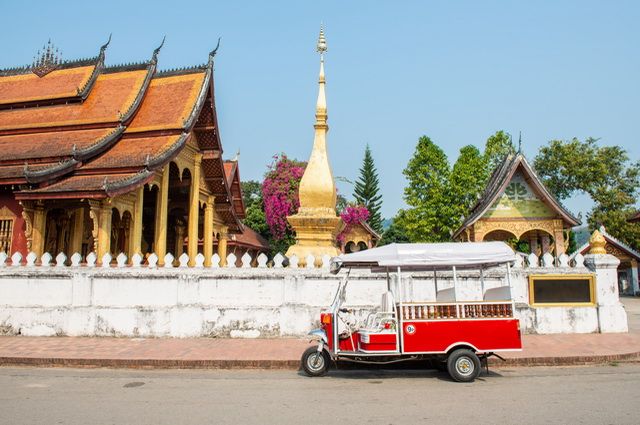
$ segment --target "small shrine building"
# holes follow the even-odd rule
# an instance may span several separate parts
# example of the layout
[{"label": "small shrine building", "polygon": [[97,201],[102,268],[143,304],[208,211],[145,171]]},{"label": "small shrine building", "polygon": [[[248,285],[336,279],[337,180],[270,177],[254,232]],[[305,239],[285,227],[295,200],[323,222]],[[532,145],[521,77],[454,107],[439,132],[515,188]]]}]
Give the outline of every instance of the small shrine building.
[{"label": "small shrine building", "polygon": [[342,240],[339,244],[341,253],[350,253],[357,252],[376,247],[381,237],[367,222],[363,221],[353,225],[351,225],[347,230],[345,224],[343,223],[341,232],[343,236]]},{"label": "small shrine building", "polygon": [[472,208],[461,226],[453,235],[454,240],[467,241],[526,241],[532,253],[540,256],[548,252],[556,256],[566,252],[568,245],[568,230],[579,224],[579,220],[563,207],[561,203],[548,191],[522,153],[518,152],[507,156],[493,173],[483,194]]},{"label": "small shrine building", "polygon": [[108,41],[94,58],[61,62],[50,43],[31,66],[0,71],[0,249],[10,254],[34,252],[40,257],[45,251],[53,255],[96,252],[99,263],[105,254],[156,254],[161,265],[167,252],[177,257],[186,251],[193,266],[197,253],[202,253],[208,266],[216,250],[224,263],[229,250],[235,251],[238,257],[248,250],[253,256],[268,249],[266,242],[241,223],[244,213],[237,161],[224,162],[214,97],[213,69],[216,49],[210,53],[206,65],[158,72],[158,58],[162,45],[154,50],[150,58],[140,63],[112,66],[104,65]]}]

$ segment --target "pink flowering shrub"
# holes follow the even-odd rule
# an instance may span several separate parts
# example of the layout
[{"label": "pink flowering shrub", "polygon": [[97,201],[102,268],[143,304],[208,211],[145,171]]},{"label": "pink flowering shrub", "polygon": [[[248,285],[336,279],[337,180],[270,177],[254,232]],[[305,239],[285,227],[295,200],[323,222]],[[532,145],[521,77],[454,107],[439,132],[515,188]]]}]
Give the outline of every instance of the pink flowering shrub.
[{"label": "pink flowering shrub", "polygon": [[355,225],[359,224],[361,222],[366,222],[369,218],[370,214],[368,210],[365,206],[361,205],[348,205],[343,211],[340,216],[345,225],[341,232],[337,236],[337,240],[339,243],[343,243],[346,235],[351,229]]},{"label": "pink flowering shrub", "polygon": [[275,155],[263,182],[262,189],[265,217],[272,236],[275,240],[283,240],[291,230],[286,218],[287,216],[295,214],[298,210],[299,204],[298,192],[300,181],[304,173],[306,163],[288,159],[284,153],[279,155]]}]

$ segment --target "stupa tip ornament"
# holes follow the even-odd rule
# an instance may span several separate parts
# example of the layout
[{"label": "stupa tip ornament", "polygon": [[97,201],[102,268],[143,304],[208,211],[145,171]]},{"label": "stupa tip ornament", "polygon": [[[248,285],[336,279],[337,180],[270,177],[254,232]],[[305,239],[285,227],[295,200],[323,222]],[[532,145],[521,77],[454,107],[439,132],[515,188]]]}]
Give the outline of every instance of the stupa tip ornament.
[{"label": "stupa tip ornament", "polygon": [[323,27],[321,24],[319,36],[316,49],[318,53],[322,55],[328,50],[325,36],[324,32]]},{"label": "stupa tip ornament", "polygon": [[317,264],[324,255],[335,256],[339,254],[335,239],[341,219],[336,215],[336,188],[328,157],[326,142],[326,136],[328,131],[326,98],[325,94],[324,61],[323,55],[327,50],[326,40],[323,28],[321,27],[316,49],[321,54],[318,96],[316,107],[315,133],[313,147],[306,169],[300,183],[299,190],[300,207],[297,214],[287,217],[289,222],[296,232],[296,244],[290,247],[286,256],[296,255],[300,261],[299,265],[303,265],[308,255],[314,255]]},{"label": "stupa tip ornament", "polygon": [[589,240],[590,247],[589,254],[605,254],[607,253],[605,248],[606,240],[600,231],[597,228],[592,234]]}]

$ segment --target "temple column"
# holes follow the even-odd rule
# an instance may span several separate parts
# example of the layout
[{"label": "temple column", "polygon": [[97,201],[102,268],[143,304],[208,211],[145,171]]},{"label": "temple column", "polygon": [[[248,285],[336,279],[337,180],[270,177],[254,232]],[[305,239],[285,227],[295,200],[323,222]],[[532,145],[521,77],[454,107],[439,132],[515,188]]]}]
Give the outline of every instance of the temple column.
[{"label": "temple column", "polygon": [[565,245],[564,234],[563,230],[556,230],[554,234],[555,256],[559,256],[564,253],[565,253]]},{"label": "temple column", "polygon": [[198,253],[198,239],[199,205],[200,179],[200,167],[202,158],[202,154],[195,154],[194,161],[194,167],[191,181],[190,196],[190,202],[188,222],[188,244],[189,266],[193,267],[195,264],[195,259]]},{"label": "temple column", "polygon": [[204,214],[204,239],[203,254],[205,258],[204,265],[206,267],[211,267],[211,258],[213,254],[213,231],[214,209],[214,196],[209,196],[206,202]]},{"label": "temple column", "polygon": [[154,251],[158,258],[158,265],[163,266],[166,253],[167,231],[168,209],[169,174],[169,165],[166,165],[162,172],[160,187],[157,197],[156,205],[155,226],[155,232]]},{"label": "temple column", "polygon": [[550,251],[550,238],[549,234],[545,233],[544,232],[541,236],[542,252],[542,256]]},{"label": "temple column", "polygon": [[112,209],[111,205],[105,204],[103,203],[98,211],[98,226],[97,259],[98,263],[102,263],[102,257],[107,253],[111,253],[111,241],[112,219]]},{"label": "temple column", "polygon": [[531,231],[533,232],[530,232],[529,240],[530,250],[532,254],[538,255],[539,244],[538,243],[538,236],[536,231]]},{"label": "temple column", "polygon": [[34,208],[33,213],[32,240],[31,250],[40,258],[44,253],[45,234],[46,222],[46,211],[42,203],[37,203]]},{"label": "temple column", "polygon": [[71,236],[70,247],[70,254],[72,255],[75,253],[81,253],[82,249],[82,242],[84,230],[84,208],[82,207],[75,210],[73,222],[73,227]]},{"label": "temple column", "polygon": [[638,261],[635,259],[631,259],[630,264],[631,262],[631,281],[632,295],[637,295],[640,291],[640,285],[638,271]]},{"label": "temple column", "polygon": [[142,254],[142,218],[143,212],[144,190],[144,186],[140,186],[136,191],[136,199],[134,205],[134,210],[130,232],[129,241],[129,249],[130,259],[135,253]]},{"label": "temple column", "polygon": [[228,227],[222,227],[220,231],[220,236],[218,242],[218,254],[220,258],[220,266],[223,267],[227,265],[227,253],[228,231]]},{"label": "temple column", "polygon": [[182,256],[183,250],[185,231],[185,227],[180,220],[180,224],[175,225],[175,236],[174,255],[177,260],[181,254]]}]

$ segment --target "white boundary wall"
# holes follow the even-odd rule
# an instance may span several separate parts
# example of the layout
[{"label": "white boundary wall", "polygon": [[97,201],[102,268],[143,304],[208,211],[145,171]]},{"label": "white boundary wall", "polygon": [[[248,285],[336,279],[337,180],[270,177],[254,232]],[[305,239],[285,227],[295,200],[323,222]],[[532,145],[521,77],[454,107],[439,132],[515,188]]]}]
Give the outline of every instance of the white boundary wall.
[{"label": "white boundary wall", "polygon": [[[119,266],[93,267],[81,264],[77,257],[71,261],[76,265],[66,266],[67,260],[59,256],[56,266],[47,265],[52,261],[46,254],[37,267],[32,255],[25,266],[21,258],[0,258],[0,334],[98,336],[179,337],[265,337],[302,336],[318,325],[319,312],[330,305],[343,272],[336,276],[329,273],[326,268],[308,268],[282,267],[282,261],[271,268],[266,268],[266,261],[254,262],[259,267],[252,268],[248,260],[245,267],[216,268],[186,267],[188,258],[180,258],[181,267],[126,266],[126,258],[118,258]],[[577,258],[577,264],[555,267],[556,260],[547,258],[540,267],[536,256],[518,262],[512,272],[512,286],[518,314],[526,333],[562,333],[627,332],[626,314],[618,299],[615,257],[600,255]],[[598,305],[594,307],[557,307],[531,308],[528,304],[528,274],[564,274],[588,273],[595,271]],[[386,290],[386,275],[353,270],[351,274],[346,302],[362,314],[380,305],[381,294]],[[435,301],[436,296],[432,273],[416,273],[402,277],[407,283],[405,296],[408,301]],[[456,298],[460,300],[482,300],[479,275],[475,272],[459,272]],[[485,271],[485,289],[507,285],[504,269]],[[453,287],[451,273],[438,273],[438,290]]]}]

